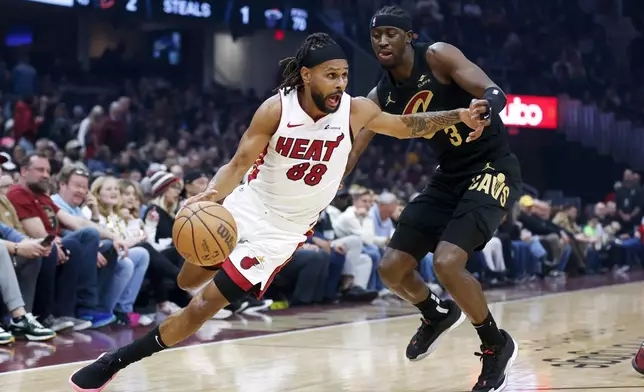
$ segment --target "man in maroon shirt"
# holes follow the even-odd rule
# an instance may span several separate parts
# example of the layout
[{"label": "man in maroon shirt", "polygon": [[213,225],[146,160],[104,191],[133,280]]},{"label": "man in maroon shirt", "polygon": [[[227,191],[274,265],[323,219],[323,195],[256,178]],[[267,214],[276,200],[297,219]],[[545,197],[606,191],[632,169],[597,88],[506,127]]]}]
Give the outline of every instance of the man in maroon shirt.
[{"label": "man in maroon shirt", "polygon": [[109,112],[109,116],[98,129],[95,140],[98,150],[98,146],[105,145],[109,147],[112,154],[115,155],[126,149],[127,143],[127,139],[126,122],[123,115],[123,110],[118,102],[114,102],[110,105]]},{"label": "man in maroon shirt", "polygon": [[[21,167],[21,177],[19,183],[9,188],[7,196],[15,208],[26,234],[33,238],[44,238],[50,235],[54,236],[59,265],[54,276],[39,276],[36,303],[44,308],[39,314],[44,314],[48,311],[56,317],[64,317],[70,319],[78,329],[83,320],[90,321],[95,329],[115,321],[114,315],[97,312],[98,298],[98,268],[103,267],[97,258],[100,238],[112,240],[117,251],[126,253],[127,249],[111,232],[101,229],[90,221],[73,216],[60,209],[49,197],[50,165],[46,156],[36,153],[32,153],[26,157]],[[61,238],[61,225],[73,231]]]}]

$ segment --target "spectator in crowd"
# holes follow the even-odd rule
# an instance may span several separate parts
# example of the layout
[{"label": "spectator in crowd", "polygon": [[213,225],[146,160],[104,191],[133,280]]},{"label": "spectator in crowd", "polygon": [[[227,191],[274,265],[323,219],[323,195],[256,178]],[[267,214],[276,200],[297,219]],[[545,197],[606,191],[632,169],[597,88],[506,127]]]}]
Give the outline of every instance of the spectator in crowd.
[{"label": "spectator in crowd", "polygon": [[[156,244],[153,239],[156,234],[156,228],[149,225],[144,225],[141,216],[140,210],[143,197],[142,193],[137,184],[129,180],[121,180],[119,186],[122,197],[122,207],[129,212],[129,216],[126,218],[128,231],[133,236],[141,236],[145,235],[147,241],[139,245],[146,249],[150,256],[150,263],[147,274],[150,280],[154,293],[154,299],[157,305],[157,310],[163,313],[173,313],[181,308],[175,303],[170,300],[170,291],[165,281],[173,282],[174,290],[180,290],[176,284],[180,270],[180,266],[176,265],[162,253],[152,244]],[[232,313],[224,312],[224,316],[229,317]]]},{"label": "spectator in crowd", "polygon": [[[70,320],[55,317],[46,311],[45,313],[39,313],[40,309],[34,310],[33,306],[35,297],[38,278],[42,270],[43,276],[54,276],[57,263],[57,256],[56,252],[51,252],[45,257],[36,259],[25,257],[26,251],[19,245],[19,252],[15,252],[15,244],[7,242],[10,237],[20,240],[24,238],[24,230],[15,209],[11,203],[7,198],[4,192],[0,192],[0,222],[4,225],[3,230],[3,238],[8,249],[14,249],[14,253],[18,253],[18,256],[14,255],[14,266],[21,292],[26,304],[27,311],[32,312],[40,316],[43,323],[56,332],[73,327],[74,323]],[[54,296],[53,285],[50,290],[42,293],[45,297]],[[92,324],[88,322],[79,322],[80,327],[88,327]],[[7,158],[0,154],[0,158]],[[0,169],[0,176],[2,176],[2,169]]]},{"label": "spectator in crowd", "polygon": [[91,193],[97,201],[99,214],[99,225],[113,233],[128,246],[128,256],[120,255],[117,260],[116,273],[105,293],[101,293],[102,310],[114,313],[120,323],[133,326],[152,324],[153,320],[134,311],[134,304],[142,285],[150,260],[150,254],[146,249],[137,245],[146,241],[147,237],[144,231],[138,235],[128,235],[126,222],[121,211],[122,201],[118,181],[115,177],[105,176],[94,181],[91,188]]},{"label": "spectator in crowd", "polygon": [[[547,260],[551,260],[557,265],[556,270],[563,272],[567,265],[570,252],[569,240],[563,229],[553,223],[549,220],[550,210],[548,205],[544,203],[538,203],[530,195],[524,195],[519,199],[520,213],[518,217],[518,221],[521,225],[522,232],[521,237],[521,241],[530,241],[535,237],[548,252],[549,256]],[[534,252],[538,255],[541,252]]]},{"label": "spectator in crowd", "polygon": [[283,296],[287,297],[290,305],[305,305],[323,302],[325,291],[325,287],[329,266],[330,258],[328,254],[316,245],[309,243],[304,243],[302,247],[295,252],[292,258],[280,271],[276,276],[274,281],[275,287]]},{"label": "spectator in crowd", "polygon": [[93,107],[88,116],[81,121],[76,139],[81,146],[87,157],[93,156],[94,148],[96,144],[94,140],[98,127],[104,115],[104,111],[102,107],[97,105]]},{"label": "spectator in crowd", "polygon": [[21,55],[12,70],[11,75],[12,79],[13,93],[19,96],[32,95],[36,93],[36,86],[38,73],[34,67],[30,64],[27,56]]},{"label": "spectator in crowd", "polygon": [[[55,276],[39,276],[39,284],[49,285],[56,281],[56,297],[47,299],[55,315],[91,321],[93,327],[98,328],[115,321],[115,315],[97,312],[98,300],[98,268],[102,266],[97,258],[101,233],[106,239],[112,240],[117,251],[126,251],[127,249],[112,233],[100,230],[88,220],[73,216],[58,207],[47,194],[49,190],[50,170],[49,160],[41,153],[34,153],[27,156],[21,166],[21,180],[9,189],[7,196],[15,208],[26,234],[33,238],[44,238],[48,236],[56,236],[55,242],[59,264]],[[60,239],[63,226],[74,231]]]},{"label": "spectator in crowd", "polygon": [[371,218],[374,223],[374,229],[376,241],[381,249],[387,243],[394,231],[394,226],[391,218],[398,206],[398,202],[397,198],[393,193],[387,192],[383,192],[376,198],[374,206],[370,209],[369,213]]},{"label": "spectator in crowd", "polygon": [[102,123],[97,130],[94,140],[97,147],[102,146],[107,147],[111,154],[115,155],[126,149],[127,143],[127,137],[126,124],[124,118],[124,111],[119,102],[114,102],[110,105],[108,118],[104,121]]},{"label": "spectator in crowd", "polygon": [[[38,100],[32,95],[27,95],[16,103],[13,120],[13,139],[26,151],[33,151],[37,137],[38,129],[43,120],[42,117],[34,115],[34,110]],[[14,155],[14,160],[19,158]]]},{"label": "spectator in crowd", "polygon": [[325,298],[331,300],[335,299],[339,290],[343,300],[350,301],[369,302],[377,297],[377,292],[366,290],[373,270],[372,261],[368,255],[362,254],[363,241],[358,235],[351,235],[340,238],[336,238],[328,208],[321,215],[315,227],[313,236],[306,241],[316,246],[330,258],[325,293]]},{"label": "spectator in crowd", "polygon": [[[15,338],[25,339],[33,341],[43,341],[52,339],[57,335],[54,331],[41,325],[29,310],[33,305],[36,277],[38,273],[42,257],[48,257],[51,252],[51,245],[43,246],[41,240],[27,239],[24,235],[0,222],[0,234],[3,240],[0,244],[0,294],[3,302],[10,315],[8,332],[0,327],[0,344],[12,343]],[[12,256],[21,259],[21,264],[30,263],[34,264],[28,269],[36,275],[30,277],[29,281],[22,281],[26,296],[24,296],[15,271]]]},{"label": "spectator in crowd", "polygon": [[192,169],[185,173],[183,177],[184,188],[181,195],[182,205],[185,200],[202,192],[206,190],[209,180],[206,174],[199,170]]},{"label": "spectator in crowd", "polygon": [[507,275],[505,258],[504,258],[502,242],[498,237],[494,236],[485,245],[482,251],[487,269],[495,275],[495,279],[504,279]]},{"label": "spectator in crowd", "polygon": [[174,221],[174,217],[178,209],[179,203],[179,197],[183,187],[179,178],[168,172],[158,171],[150,178],[152,199],[144,215],[144,222],[146,226],[155,227],[153,239],[154,243],[158,244],[163,250],[170,246],[172,238],[172,229]]},{"label": "spectator in crowd", "polygon": [[577,261],[577,266],[583,271],[587,270],[586,257],[589,250],[588,246],[590,242],[589,238],[585,236],[576,221],[578,217],[578,210],[576,206],[572,205],[565,205],[563,209],[556,214],[553,219],[553,223],[562,228],[566,233],[568,235],[572,253],[572,259]]},{"label": "spectator in crowd", "polygon": [[65,156],[63,160],[63,166],[72,166],[76,167],[81,168],[86,171],[90,171],[85,165],[82,158],[82,152],[83,146],[75,139],[73,139],[68,141],[65,145]]},{"label": "spectator in crowd", "polygon": [[[62,168],[58,176],[58,184],[59,192],[51,197],[51,198],[57,206],[70,215],[84,220],[88,219],[98,225],[100,215],[98,207],[98,203],[94,195],[89,192],[89,175],[83,165],[70,165]],[[123,266],[117,263],[118,255],[110,241],[101,241],[99,244],[99,251],[96,256],[98,264],[100,267],[97,275],[98,291],[99,295],[112,286],[112,282],[115,277]],[[63,237],[73,234],[73,230],[62,229]],[[111,310],[100,307],[98,309],[101,313],[112,314]]]},{"label": "spectator in crowd", "polygon": [[375,273],[382,256],[379,245],[384,245],[388,238],[376,236],[375,231],[374,223],[369,214],[369,207],[372,197],[368,189],[359,189],[353,196],[353,204],[340,214],[336,220],[332,220],[333,224],[334,230],[338,238],[354,235],[358,236],[363,242],[363,253],[367,254],[372,260],[372,279],[368,285],[368,289],[373,290],[379,290],[384,287],[381,282],[376,280],[377,273]]},{"label": "spectator in crowd", "polygon": [[631,234],[640,221],[644,203],[644,194],[641,187],[638,183],[638,176],[631,169],[626,169],[623,175],[622,186],[616,190],[616,195],[615,200],[619,222],[621,226],[620,234]]}]

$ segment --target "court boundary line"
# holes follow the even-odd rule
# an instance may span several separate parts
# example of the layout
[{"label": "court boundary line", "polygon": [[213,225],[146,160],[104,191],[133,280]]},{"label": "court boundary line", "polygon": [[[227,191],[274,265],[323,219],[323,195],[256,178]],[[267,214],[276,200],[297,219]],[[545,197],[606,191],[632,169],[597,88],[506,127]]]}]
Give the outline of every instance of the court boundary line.
[{"label": "court boundary line", "polygon": [[[416,313],[412,314],[400,315],[394,316],[340,323],[329,325],[303,328],[254,336],[230,339],[165,349],[157,354],[157,356],[166,353],[190,349],[207,347],[226,344],[264,339],[275,337],[319,331],[364,324],[376,324],[389,321],[401,320],[420,316]],[[644,281],[635,281],[603,286],[587,288],[576,290],[542,294],[537,296],[498,301],[489,303],[489,305],[503,304],[534,301],[542,299],[604,289],[608,287],[621,287],[644,283]],[[50,365],[33,368],[16,370],[0,373],[0,379],[5,376],[60,368],[72,365],[88,364],[93,362],[97,359],[74,361],[61,364]]]}]

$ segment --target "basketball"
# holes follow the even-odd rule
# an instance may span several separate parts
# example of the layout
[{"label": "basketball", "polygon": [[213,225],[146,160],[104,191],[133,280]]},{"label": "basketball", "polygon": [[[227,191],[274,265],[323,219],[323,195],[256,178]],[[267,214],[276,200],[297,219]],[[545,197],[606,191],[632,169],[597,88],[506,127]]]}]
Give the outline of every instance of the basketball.
[{"label": "basketball", "polygon": [[178,213],[175,219],[173,227],[173,241],[177,250],[187,262],[200,266],[215,266],[223,262],[230,254],[237,244],[237,227],[233,217],[228,210],[219,204],[207,201],[202,201],[184,206]]}]

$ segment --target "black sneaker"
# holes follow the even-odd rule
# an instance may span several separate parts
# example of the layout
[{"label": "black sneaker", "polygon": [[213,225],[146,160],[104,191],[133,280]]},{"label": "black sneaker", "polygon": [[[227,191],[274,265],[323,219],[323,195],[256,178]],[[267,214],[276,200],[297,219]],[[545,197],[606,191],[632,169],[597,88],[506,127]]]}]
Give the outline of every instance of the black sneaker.
[{"label": "black sneaker", "polygon": [[508,375],[508,371],[516,359],[518,354],[518,344],[505,330],[500,330],[506,341],[505,345],[501,348],[496,350],[490,347],[481,346],[481,353],[475,353],[475,355],[480,357],[482,364],[482,371],[475,386],[473,387],[472,392],[496,392],[504,390],[507,385]]},{"label": "black sneaker", "polygon": [[10,322],[9,330],[14,337],[21,339],[26,339],[32,341],[44,341],[52,339],[56,337],[56,333],[52,330],[47,328],[40,324],[32,314],[28,313],[17,322],[12,319]]},{"label": "black sneaker", "polygon": [[95,362],[82,368],[71,375],[68,382],[75,391],[80,392],[101,391],[107,386],[121,369],[120,363],[120,359],[113,355],[113,353],[103,353]]},{"label": "black sneaker", "polygon": [[247,299],[248,305],[241,313],[254,313],[263,311],[269,309],[272,304],[273,304],[273,300],[268,299],[264,300],[264,299],[260,300],[252,296]]},{"label": "black sneaker", "polygon": [[421,325],[407,347],[406,354],[407,358],[411,361],[418,361],[428,356],[436,349],[441,338],[447,333],[458,327],[464,321],[466,317],[453,300],[446,300],[442,302],[449,310],[447,317],[439,321],[428,320],[421,317]]}]

